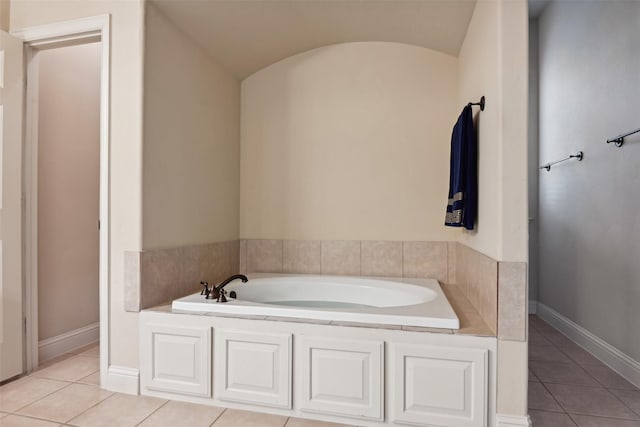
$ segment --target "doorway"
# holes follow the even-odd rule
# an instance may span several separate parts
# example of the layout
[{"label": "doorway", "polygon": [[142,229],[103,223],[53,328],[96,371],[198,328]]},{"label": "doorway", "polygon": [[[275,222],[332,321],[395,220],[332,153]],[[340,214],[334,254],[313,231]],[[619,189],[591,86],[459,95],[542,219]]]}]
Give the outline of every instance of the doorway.
[{"label": "doorway", "polygon": [[99,223],[100,105],[100,71],[101,47],[99,41],[37,50],[30,59],[28,82],[33,86],[28,89],[33,101],[33,143],[36,160],[32,163],[38,180],[34,189],[37,194],[37,230],[37,263],[36,267],[38,310],[38,361],[42,363],[99,340]]}]

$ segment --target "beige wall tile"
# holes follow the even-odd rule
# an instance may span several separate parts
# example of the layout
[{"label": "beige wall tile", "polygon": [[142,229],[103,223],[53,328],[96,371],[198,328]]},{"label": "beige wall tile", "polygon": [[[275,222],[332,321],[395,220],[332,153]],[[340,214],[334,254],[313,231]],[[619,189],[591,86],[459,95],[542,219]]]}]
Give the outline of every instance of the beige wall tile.
[{"label": "beige wall tile", "polygon": [[141,291],[140,287],[141,283],[140,277],[141,271],[141,267],[140,263],[141,253],[137,251],[125,251],[124,256],[124,303],[126,311],[136,312],[140,310],[140,295]]},{"label": "beige wall tile", "polygon": [[526,305],[527,285],[527,268],[526,263],[516,262],[499,262],[498,268],[498,338],[505,340],[525,341],[526,337],[526,327],[527,309]]},{"label": "beige wall tile", "polygon": [[402,277],[403,269],[403,243],[396,241],[361,241],[361,276]]},{"label": "beige wall tile", "polygon": [[447,242],[448,262],[448,275],[447,284],[458,284],[457,279],[457,248],[458,242]]},{"label": "beige wall tile", "polygon": [[321,270],[321,242],[317,240],[285,240],[283,243],[283,273],[314,274],[320,274]]},{"label": "beige wall tile", "polygon": [[359,276],[361,273],[361,241],[321,241],[321,273],[327,275],[352,275]]},{"label": "beige wall tile", "polygon": [[283,240],[247,240],[247,272],[282,273],[283,267]]},{"label": "beige wall tile", "polygon": [[448,246],[447,242],[404,242],[403,247],[403,277],[428,278],[432,278],[437,280],[441,283],[448,283],[447,271],[448,265]]},{"label": "beige wall tile", "polygon": [[181,288],[180,281],[180,259],[181,249],[177,248],[173,249],[167,249],[144,251],[141,255],[141,289],[140,308],[145,309],[172,300],[175,294],[180,292]]},{"label": "beige wall tile", "polygon": [[482,317],[494,334],[497,332],[498,301],[498,263],[493,259],[462,244],[458,243],[456,246],[456,278],[460,289],[464,292],[466,296]]},{"label": "beige wall tile", "polygon": [[243,239],[239,241],[239,272],[245,274],[243,273],[247,273],[247,240]]}]

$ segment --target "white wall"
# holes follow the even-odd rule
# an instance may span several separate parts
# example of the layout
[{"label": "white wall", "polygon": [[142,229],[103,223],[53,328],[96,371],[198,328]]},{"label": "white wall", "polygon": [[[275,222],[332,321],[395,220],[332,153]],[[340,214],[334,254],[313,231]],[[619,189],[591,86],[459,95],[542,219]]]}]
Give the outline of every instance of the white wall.
[{"label": "white wall", "polygon": [[629,137],[621,149],[605,143],[606,139],[639,127],[640,93],[640,3],[636,2],[554,2],[547,7],[539,19],[540,119],[540,162],[553,161],[583,149],[585,157],[582,162],[567,162],[540,173],[540,301],[552,308],[640,362],[640,316],[637,311],[640,306],[640,218],[638,214],[640,167],[640,135]]},{"label": "white wall", "polygon": [[99,321],[99,250],[99,238],[97,226],[99,215],[99,199],[100,69],[101,49],[98,43],[43,50],[38,55],[39,91],[38,118],[38,262],[38,329],[40,340],[66,333]]},{"label": "white wall", "polygon": [[420,47],[384,42],[334,44],[285,59],[252,75],[242,82],[241,162],[241,238],[392,240],[451,240],[455,231],[443,226],[448,187],[450,133],[460,108],[456,95],[456,58]]},{"label": "white wall", "polygon": [[109,270],[110,320],[110,364],[132,367],[138,367],[137,314],[125,312],[123,299],[124,285],[123,254],[125,250],[140,250],[142,246],[141,200],[142,164],[142,58],[143,4],[140,0],[90,2],[79,0],[35,1],[11,1],[10,30],[92,16],[111,14],[111,75],[110,136],[111,159],[110,176],[110,266]]},{"label": "white wall", "polygon": [[239,180],[240,82],[210,57],[208,53],[198,46],[152,5],[148,3],[146,16],[144,86],[143,209],[143,249],[179,246],[239,239]]}]

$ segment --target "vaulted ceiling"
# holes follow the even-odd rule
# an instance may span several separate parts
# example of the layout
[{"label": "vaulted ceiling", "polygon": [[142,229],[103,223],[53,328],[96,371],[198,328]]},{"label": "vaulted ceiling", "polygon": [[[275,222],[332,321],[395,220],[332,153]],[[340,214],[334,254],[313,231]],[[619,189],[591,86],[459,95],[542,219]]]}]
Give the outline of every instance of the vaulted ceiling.
[{"label": "vaulted ceiling", "polygon": [[452,55],[457,55],[463,42],[476,0],[151,0],[153,4],[181,29],[238,77],[243,78],[269,65],[287,57],[315,48],[337,43],[367,41],[382,41],[404,43],[420,46]]}]

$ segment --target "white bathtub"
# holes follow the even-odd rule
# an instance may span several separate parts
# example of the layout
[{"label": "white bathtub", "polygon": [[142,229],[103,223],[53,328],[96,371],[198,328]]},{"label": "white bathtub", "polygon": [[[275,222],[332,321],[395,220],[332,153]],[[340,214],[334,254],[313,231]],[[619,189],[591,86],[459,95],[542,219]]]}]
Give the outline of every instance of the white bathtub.
[{"label": "white bathtub", "polygon": [[227,285],[224,289],[237,292],[237,299],[230,298],[228,303],[218,303],[214,300],[208,300],[198,293],[173,301],[172,309],[190,312],[289,317],[325,320],[455,329],[459,329],[459,321],[437,281],[432,279],[383,279],[331,276],[255,274],[248,276],[249,280],[246,284],[238,280]]}]

